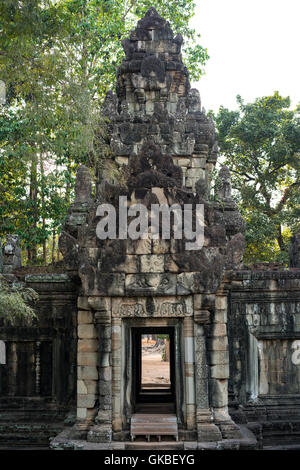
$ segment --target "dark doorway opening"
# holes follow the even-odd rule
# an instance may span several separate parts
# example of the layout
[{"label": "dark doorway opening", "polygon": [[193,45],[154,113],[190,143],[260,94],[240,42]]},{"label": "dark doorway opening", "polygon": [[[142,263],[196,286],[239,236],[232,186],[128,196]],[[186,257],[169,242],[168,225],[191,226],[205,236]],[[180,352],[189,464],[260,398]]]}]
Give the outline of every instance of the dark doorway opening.
[{"label": "dark doorway opening", "polygon": [[133,342],[132,372],[133,384],[132,390],[134,407],[135,411],[150,412],[157,410],[162,410],[173,413],[176,412],[175,407],[175,360],[174,331],[174,327],[144,327],[142,328],[132,328]]}]

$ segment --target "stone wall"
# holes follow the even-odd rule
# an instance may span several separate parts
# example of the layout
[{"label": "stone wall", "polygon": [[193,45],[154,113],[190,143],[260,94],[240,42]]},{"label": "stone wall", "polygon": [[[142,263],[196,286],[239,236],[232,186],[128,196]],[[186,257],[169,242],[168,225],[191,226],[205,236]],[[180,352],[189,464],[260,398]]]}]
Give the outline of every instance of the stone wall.
[{"label": "stone wall", "polygon": [[33,274],[19,275],[19,280],[25,281],[27,286],[35,289],[39,295],[39,300],[36,309],[37,318],[29,325],[20,320],[14,327],[0,322],[0,340],[6,354],[1,355],[4,359],[0,365],[0,445],[34,443],[48,445],[49,437],[54,437],[64,425],[64,420],[74,422],[76,402],[76,354],[77,334],[76,330],[77,318],[76,304],[78,286],[69,274]]},{"label": "stone wall", "polygon": [[282,443],[286,441],[291,444],[299,438],[300,428],[300,310],[300,269],[273,270],[269,269],[264,271],[242,271],[234,273],[230,281],[229,310],[230,377],[230,390],[231,412],[235,419],[251,423],[260,423],[259,429],[264,438],[264,442],[276,442],[276,438]]}]

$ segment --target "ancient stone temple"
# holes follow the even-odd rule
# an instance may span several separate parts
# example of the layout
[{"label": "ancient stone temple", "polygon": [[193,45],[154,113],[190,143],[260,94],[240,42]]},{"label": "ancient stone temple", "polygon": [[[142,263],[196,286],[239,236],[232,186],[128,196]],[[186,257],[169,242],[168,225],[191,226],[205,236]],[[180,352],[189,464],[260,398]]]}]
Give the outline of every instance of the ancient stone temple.
[{"label": "ancient stone temple", "polygon": [[[214,194],[211,190],[211,177],[218,155],[214,124],[202,108],[198,91],[191,88],[181,55],[182,36],[173,34],[168,23],[151,8],[123,44],[126,56],[118,70],[116,94],[108,92],[103,111],[107,117],[110,157],[105,159],[94,186],[88,168],[83,166],[78,169],[75,191],[76,197],[69,210],[60,238],[60,249],[64,257],[64,265],[58,272],[24,273],[17,262],[12,262],[15,250],[5,249],[6,271],[40,292],[37,324],[31,327],[9,328],[0,324],[1,349],[6,348],[6,358],[0,367],[0,375],[6,379],[6,385],[0,385],[0,409],[13,416],[16,423],[20,421],[19,410],[28,418],[52,423],[52,437],[62,431],[52,442],[52,448],[100,446],[129,449],[134,425],[146,415],[156,414],[156,424],[167,423],[178,440],[172,443],[179,448],[254,448],[277,443],[298,442],[300,434],[300,300],[299,237],[295,236],[291,251],[291,268],[268,266],[245,269],[242,263],[244,247],[244,222],[231,195],[230,171],[224,166],[220,169]],[[166,334],[170,341],[170,384],[168,389],[143,389],[141,381],[141,335]],[[110,238],[98,236],[105,216],[116,223]],[[202,242],[197,245],[198,207],[201,207]],[[137,207],[143,207],[147,223],[136,223]],[[153,206],[162,208],[153,229],[151,210]],[[128,236],[133,223],[140,236]],[[194,238],[188,237],[188,219],[191,224]],[[182,220],[175,222],[177,213],[183,214]],[[169,237],[163,236],[165,228],[170,228]]]},{"label": "ancient stone temple", "polygon": [[[173,403],[179,429],[179,437],[183,440],[214,441],[242,436],[228,413],[228,382],[229,372],[226,286],[222,283],[226,269],[240,266],[244,243],[243,238],[244,223],[231,196],[230,174],[225,166],[221,171],[217,202],[209,202],[210,174],[216,162],[217,152],[214,124],[203,112],[198,91],[190,88],[187,71],[182,62],[181,51],[182,37],[174,37],[169,24],[151,8],[123,44],[126,56],[118,71],[116,95],[108,93],[104,108],[110,123],[111,161],[107,161],[97,186],[95,200],[91,196],[91,185],[88,170],[83,167],[79,169],[76,186],[76,199],[70,210],[61,240],[66,260],[76,260],[82,286],[78,303],[78,359],[77,408],[78,426],[87,431],[87,441],[98,442],[127,439],[132,415],[141,401],[137,360],[136,338],[141,332],[168,331],[172,337],[172,383],[169,401]],[[99,216],[97,209],[100,202],[109,203],[117,208],[123,195],[129,215],[135,204],[143,204],[149,211],[152,204],[183,207],[187,203],[193,212],[198,204],[204,205],[204,247],[187,251],[185,238],[177,239],[174,232],[170,239],[152,239],[147,226],[147,235],[142,239],[99,240],[96,235]],[[147,400],[157,402],[157,398],[149,396]]]}]

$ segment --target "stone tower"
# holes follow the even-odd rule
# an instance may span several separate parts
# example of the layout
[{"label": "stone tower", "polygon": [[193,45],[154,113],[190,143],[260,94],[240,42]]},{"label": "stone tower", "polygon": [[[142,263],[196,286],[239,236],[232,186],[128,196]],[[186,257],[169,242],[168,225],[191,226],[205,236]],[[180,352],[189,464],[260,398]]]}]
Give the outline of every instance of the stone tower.
[{"label": "stone tower", "polygon": [[[173,339],[173,383],[172,396],[181,440],[215,441],[240,437],[239,428],[229,417],[227,384],[229,373],[227,322],[226,271],[240,266],[244,245],[244,223],[232,198],[229,172],[224,166],[221,172],[217,198],[213,201],[210,196],[210,175],[218,157],[214,124],[202,109],[198,91],[190,88],[188,73],[182,61],[181,51],[182,37],[173,35],[170,25],[151,8],[123,44],[126,56],[118,71],[116,94],[108,93],[103,110],[109,120],[108,129],[112,157],[106,161],[96,186],[95,197],[91,197],[91,180],[86,167],[80,167],[77,178],[75,202],[70,208],[59,245],[67,263],[77,268],[81,281],[81,293],[78,299],[78,357],[77,424],[73,431],[92,442],[125,440],[129,438],[130,422],[138,402],[135,338],[138,331],[169,331]],[[195,250],[186,250],[186,237],[179,239],[172,230],[170,239],[153,239],[149,228],[147,236],[134,240],[124,237],[102,240],[96,236],[99,219],[98,204],[111,204],[117,211],[117,234],[120,230],[119,197],[125,198],[128,215],[135,204],[142,204],[149,212],[152,204],[182,207],[188,203],[195,223],[196,204],[203,206],[204,245]]]}]

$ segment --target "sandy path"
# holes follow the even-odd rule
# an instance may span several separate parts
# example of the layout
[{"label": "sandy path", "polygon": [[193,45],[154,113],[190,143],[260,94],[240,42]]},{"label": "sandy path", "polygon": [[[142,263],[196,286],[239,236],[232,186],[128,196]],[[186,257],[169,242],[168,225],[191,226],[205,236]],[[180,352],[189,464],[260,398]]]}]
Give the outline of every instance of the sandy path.
[{"label": "sandy path", "polygon": [[142,383],[153,383],[153,384],[157,383],[166,384],[170,383],[170,379],[169,376],[170,372],[169,367],[169,362],[163,362],[161,359],[161,353],[156,352],[152,354],[148,353],[142,356]]}]

